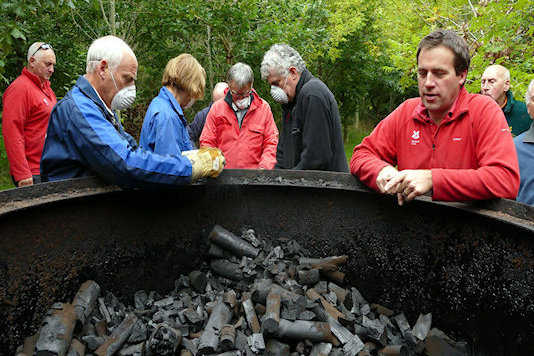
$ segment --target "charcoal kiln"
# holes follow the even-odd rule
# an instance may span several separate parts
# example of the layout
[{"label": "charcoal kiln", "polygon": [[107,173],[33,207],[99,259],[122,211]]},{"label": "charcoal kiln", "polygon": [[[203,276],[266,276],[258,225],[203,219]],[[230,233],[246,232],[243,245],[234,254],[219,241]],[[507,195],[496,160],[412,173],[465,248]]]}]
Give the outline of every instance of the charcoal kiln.
[{"label": "charcoal kiln", "polygon": [[53,302],[72,300],[80,285],[87,280],[96,280],[104,291],[111,291],[120,298],[131,298],[137,290],[155,290],[165,293],[173,289],[177,276],[194,271],[208,256],[208,233],[217,224],[237,232],[244,226],[252,226],[259,236],[269,239],[293,239],[318,257],[348,255],[343,270],[347,283],[358,287],[367,299],[396,310],[403,310],[412,326],[421,313],[432,313],[433,323],[450,335],[469,342],[473,354],[527,354],[534,346],[534,209],[518,203],[502,200],[472,204],[436,204],[425,197],[399,208],[394,197],[382,196],[368,190],[348,174],[320,172],[226,170],[219,179],[187,187],[178,187],[165,191],[123,191],[91,177],[0,192],[0,354],[12,355],[25,337],[36,331]]}]

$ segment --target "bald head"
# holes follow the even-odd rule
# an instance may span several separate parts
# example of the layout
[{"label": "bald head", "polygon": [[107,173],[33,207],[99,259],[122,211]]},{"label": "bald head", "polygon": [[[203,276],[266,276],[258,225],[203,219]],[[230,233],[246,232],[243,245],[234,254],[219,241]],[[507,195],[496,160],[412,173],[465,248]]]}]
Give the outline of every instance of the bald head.
[{"label": "bald head", "polygon": [[220,82],[215,85],[215,86],[212,93],[212,101],[214,102],[218,100],[223,98],[225,95],[225,91],[227,87],[228,89],[228,84],[225,82]]},{"label": "bald head", "polygon": [[27,69],[33,74],[39,77],[42,84],[46,81],[50,79],[54,71],[54,68],[56,64],[56,57],[52,47],[50,44],[42,42],[35,42],[29,47],[27,56],[28,64]]},{"label": "bald head", "polygon": [[488,96],[492,98],[502,107],[506,101],[506,93],[510,88],[510,74],[508,70],[504,67],[500,65],[492,65],[487,68],[484,72],[481,79],[481,90],[482,94]]}]

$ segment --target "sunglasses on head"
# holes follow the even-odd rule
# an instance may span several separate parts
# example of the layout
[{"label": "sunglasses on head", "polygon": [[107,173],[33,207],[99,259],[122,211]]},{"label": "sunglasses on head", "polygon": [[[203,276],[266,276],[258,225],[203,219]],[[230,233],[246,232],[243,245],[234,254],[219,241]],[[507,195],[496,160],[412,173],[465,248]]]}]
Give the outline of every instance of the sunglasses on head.
[{"label": "sunglasses on head", "polygon": [[50,49],[53,49],[51,45],[47,43],[44,43],[38,47],[31,56],[32,58],[39,50],[43,49],[44,50]]}]

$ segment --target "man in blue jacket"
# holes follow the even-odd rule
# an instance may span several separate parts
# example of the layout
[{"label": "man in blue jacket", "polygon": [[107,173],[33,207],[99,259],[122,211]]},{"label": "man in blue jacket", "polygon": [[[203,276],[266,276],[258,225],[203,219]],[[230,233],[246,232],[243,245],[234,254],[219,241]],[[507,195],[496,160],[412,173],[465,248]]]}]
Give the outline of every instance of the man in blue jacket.
[{"label": "man in blue jacket", "polygon": [[[520,173],[520,188],[516,200],[520,202],[534,206],[534,166],[532,163],[534,160],[534,124],[532,124],[530,129],[516,137],[515,137],[514,141],[518,158]],[[534,78],[528,86],[525,96],[525,100],[528,112],[531,118],[534,119]]]},{"label": "man in blue jacket", "polygon": [[186,156],[163,156],[140,149],[134,139],[125,132],[114,112],[131,106],[135,98],[135,80],[137,76],[138,63],[134,53],[125,42],[115,36],[107,36],[95,40],[88,50],[86,72],[85,76],[80,76],[75,85],[54,108],[51,114],[41,161],[41,174],[45,182],[91,175],[99,175],[125,189],[163,187],[171,185],[186,184],[206,176],[217,177],[224,167],[225,161],[220,151],[212,148],[191,152]]}]

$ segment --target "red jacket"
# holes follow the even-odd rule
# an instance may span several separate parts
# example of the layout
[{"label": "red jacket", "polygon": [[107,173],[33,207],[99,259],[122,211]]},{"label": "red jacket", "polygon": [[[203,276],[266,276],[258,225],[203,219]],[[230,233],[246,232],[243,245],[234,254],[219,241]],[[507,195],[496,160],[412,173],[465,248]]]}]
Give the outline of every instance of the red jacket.
[{"label": "red jacket", "polygon": [[8,159],[10,163],[10,174],[18,181],[40,174],[40,161],[50,114],[57,101],[55,95],[50,86],[50,82],[46,81],[42,87],[38,76],[34,75],[24,68],[21,75],[5,90],[3,97],[2,130]]},{"label": "red jacket", "polygon": [[378,124],[371,134],[355,147],[350,164],[351,173],[355,175],[368,186],[378,191],[375,180],[381,169],[388,165],[398,165],[398,170],[413,169],[431,169],[433,184],[432,198],[436,200],[449,201],[463,201],[487,199],[497,197],[515,199],[519,186],[519,173],[517,157],[512,137],[501,109],[491,98],[476,94],[470,94],[463,88],[449,112],[449,117],[444,119],[438,126],[430,120],[420,98],[409,99]]},{"label": "red jacket", "polygon": [[200,147],[218,147],[223,153],[226,159],[226,168],[259,169],[257,168],[273,169],[276,162],[276,152],[279,134],[269,104],[258,96],[253,89],[253,99],[247,112],[243,118],[240,129],[236,115],[231,106],[232,99],[228,93],[224,99],[216,101],[212,106],[208,114],[200,139]]}]

